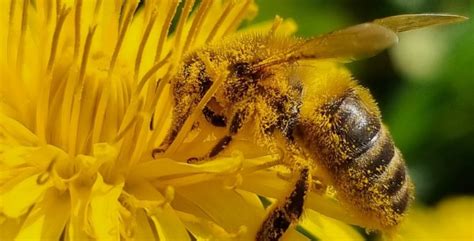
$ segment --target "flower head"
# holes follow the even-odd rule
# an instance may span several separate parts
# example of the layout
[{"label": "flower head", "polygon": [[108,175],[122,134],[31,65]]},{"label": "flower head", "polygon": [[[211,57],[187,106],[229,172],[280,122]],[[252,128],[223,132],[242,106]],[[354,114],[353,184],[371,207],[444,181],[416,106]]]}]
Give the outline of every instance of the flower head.
[{"label": "flower head", "polygon": [[[256,7],[252,0],[238,1],[203,0],[197,7],[194,0],[148,1],[142,4],[136,0],[124,1],[104,0],[13,1],[0,1],[0,84],[0,235],[2,240],[38,239],[42,240],[192,240],[191,236],[198,240],[252,239],[267,212],[259,197],[280,198],[288,191],[290,183],[280,176],[287,170],[269,167],[278,159],[278,155],[257,155],[251,160],[241,151],[199,165],[180,162],[179,150],[166,157],[153,159],[151,153],[164,140],[170,124],[172,104],[170,100],[168,82],[184,55],[196,47],[234,33],[242,21],[254,15]],[[319,232],[314,235],[324,240],[342,234],[357,240],[361,237],[344,223],[326,218],[318,213],[310,212],[305,216],[301,227]],[[307,207],[344,219],[343,213],[329,196],[310,193]],[[185,141],[180,149],[191,151],[204,145]],[[283,22],[278,30],[289,34],[295,26],[290,22]],[[304,237],[292,228],[285,237],[292,240]]]}]

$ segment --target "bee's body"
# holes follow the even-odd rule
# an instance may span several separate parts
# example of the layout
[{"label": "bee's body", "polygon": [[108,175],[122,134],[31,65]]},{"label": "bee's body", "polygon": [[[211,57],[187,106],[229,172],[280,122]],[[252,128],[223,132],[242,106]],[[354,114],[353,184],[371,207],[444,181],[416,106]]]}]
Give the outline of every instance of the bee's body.
[{"label": "bee's body", "polygon": [[[227,128],[227,133],[204,158],[210,158],[220,153],[241,129],[253,134],[252,140],[262,145],[282,147],[287,153],[281,163],[291,169],[297,178],[294,187],[283,202],[271,211],[257,234],[257,240],[278,240],[289,225],[300,217],[306,193],[312,186],[312,178],[322,178],[329,185],[334,186],[338,197],[353,214],[360,218],[365,226],[378,229],[388,229],[398,224],[413,196],[412,186],[403,160],[382,122],[378,108],[367,90],[357,85],[348,72],[336,63],[338,59],[350,59],[373,54],[392,45],[398,40],[393,29],[402,26],[403,19],[407,19],[406,29],[433,24],[430,20],[438,15],[427,17],[423,15],[404,15],[375,21],[379,24],[363,24],[317,38],[305,41],[289,37],[279,38],[272,35],[247,35],[233,38],[215,45],[209,45],[193,52],[186,57],[171,84],[174,101],[174,116],[172,128],[162,147],[166,149],[175,139],[193,112],[200,111],[208,122],[217,128]],[[407,21],[419,18],[424,21]],[[296,160],[294,155],[303,157]],[[439,22],[455,21],[447,19]],[[328,61],[316,59],[333,59]]]},{"label": "bee's body", "polygon": [[268,45],[270,41],[283,47],[284,43],[288,48],[293,43],[280,41],[280,39],[268,39],[263,35],[251,35],[229,40],[223,44],[215,46],[209,46],[188,56],[185,60],[177,77],[173,80],[172,85],[175,106],[174,110],[175,122],[170,136],[175,136],[193,109],[201,100],[215,80],[209,76],[207,68],[212,68],[216,70],[225,70],[230,72],[230,76],[226,78],[203,110],[204,117],[212,124],[218,127],[227,127],[231,134],[235,134],[242,124],[238,119],[243,119],[243,115],[253,115],[252,119],[259,121],[257,125],[253,125],[260,131],[261,137],[267,136],[277,129],[291,136],[301,103],[301,92],[302,84],[300,80],[294,78],[290,80],[295,63],[287,63],[267,69],[263,69],[256,71],[251,70],[250,66],[259,61],[278,54],[283,54],[284,48],[269,49],[260,47]]}]

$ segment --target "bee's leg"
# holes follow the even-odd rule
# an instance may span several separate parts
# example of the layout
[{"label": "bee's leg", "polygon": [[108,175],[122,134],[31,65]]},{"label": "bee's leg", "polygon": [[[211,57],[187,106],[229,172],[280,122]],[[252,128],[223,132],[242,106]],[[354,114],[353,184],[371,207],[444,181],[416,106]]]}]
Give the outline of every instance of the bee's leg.
[{"label": "bee's leg", "polygon": [[199,158],[193,157],[188,159],[187,163],[194,163],[198,162],[203,159],[207,158],[211,158],[217,155],[229,145],[232,140],[232,136],[233,136],[238,133],[238,132],[243,125],[246,121],[249,116],[250,111],[246,108],[247,106],[242,107],[244,108],[239,108],[235,113],[232,118],[229,126],[229,130],[228,134],[221,138],[217,143],[211,150],[208,155],[204,158]]},{"label": "bee's leg", "polygon": [[221,115],[216,114],[212,109],[207,106],[206,105],[202,111],[202,112],[208,122],[217,127],[226,127],[226,117]]},{"label": "bee's leg", "polygon": [[308,168],[302,168],[290,194],[286,197],[284,201],[278,204],[269,214],[262,225],[256,236],[256,241],[278,241],[283,234],[284,234],[291,224],[298,221],[303,211],[304,200],[309,189],[311,181],[311,177]]},{"label": "bee's leg", "polygon": [[245,122],[249,115],[249,113],[248,109],[244,107],[236,111],[232,118],[229,128],[229,134],[223,137],[213,148],[209,154],[209,157],[213,157],[220,153],[223,150],[228,146],[232,139],[232,136],[238,133],[238,132]]}]

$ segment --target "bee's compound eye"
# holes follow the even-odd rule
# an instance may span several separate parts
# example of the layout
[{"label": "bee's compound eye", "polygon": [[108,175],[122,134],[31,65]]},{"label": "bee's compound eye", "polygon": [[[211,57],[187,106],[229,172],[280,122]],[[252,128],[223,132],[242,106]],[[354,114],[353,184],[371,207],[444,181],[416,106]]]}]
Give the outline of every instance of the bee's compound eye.
[{"label": "bee's compound eye", "polygon": [[368,110],[358,98],[354,97],[346,97],[342,102],[336,114],[340,124],[339,133],[340,136],[351,144],[351,146],[355,148],[358,153],[365,151],[365,149],[369,148],[369,144],[376,136],[380,129],[380,120],[373,114],[368,111]]}]

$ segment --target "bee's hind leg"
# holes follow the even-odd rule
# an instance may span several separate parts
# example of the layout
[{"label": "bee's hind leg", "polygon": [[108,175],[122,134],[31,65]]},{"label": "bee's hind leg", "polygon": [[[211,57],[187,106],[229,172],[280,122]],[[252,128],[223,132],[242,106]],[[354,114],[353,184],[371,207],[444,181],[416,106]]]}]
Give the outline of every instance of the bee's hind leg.
[{"label": "bee's hind leg", "polygon": [[278,203],[269,214],[262,225],[256,236],[256,241],[278,241],[281,237],[284,234],[291,224],[297,222],[303,211],[304,201],[310,186],[311,180],[311,175],[308,168],[304,166],[300,171],[297,179],[293,186],[292,190],[286,198]]}]

